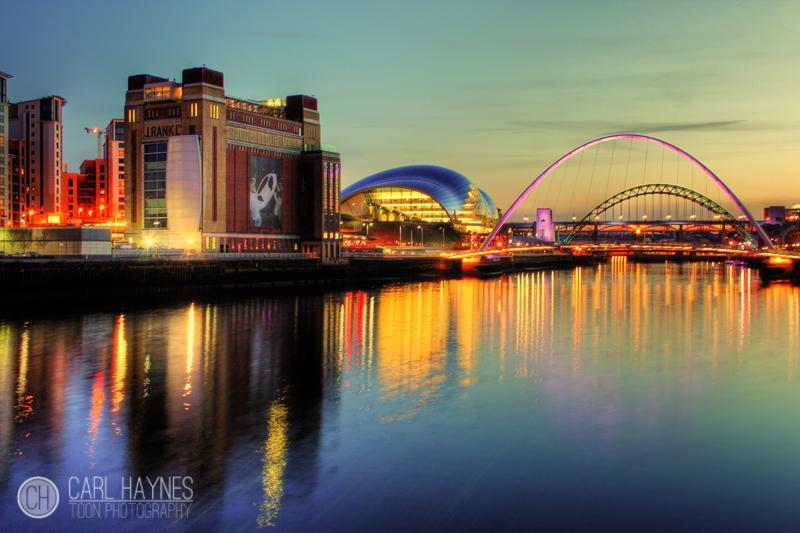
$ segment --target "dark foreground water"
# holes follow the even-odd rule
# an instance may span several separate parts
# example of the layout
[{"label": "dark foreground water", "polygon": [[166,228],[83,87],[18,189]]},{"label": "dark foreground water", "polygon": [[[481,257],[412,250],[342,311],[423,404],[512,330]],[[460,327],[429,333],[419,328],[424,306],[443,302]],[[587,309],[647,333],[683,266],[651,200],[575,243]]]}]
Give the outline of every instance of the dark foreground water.
[{"label": "dark foreground water", "polygon": [[[0,529],[99,530],[209,529],[232,531],[274,526],[276,530],[343,531],[518,529],[753,530],[800,529],[800,289],[786,285],[760,286],[751,270],[725,265],[634,265],[619,261],[596,268],[520,274],[491,280],[470,279],[407,284],[372,290],[193,302],[113,313],[84,314],[65,309],[56,317],[0,320]],[[131,516],[122,520],[106,509],[106,498],[122,498],[121,482],[189,475],[191,491],[168,496],[194,500],[188,518],[137,517],[136,502],[152,493],[132,494]],[[17,491],[23,480],[37,474],[54,480],[61,497],[53,516],[39,520],[28,519],[17,506]],[[100,485],[88,492],[80,491],[86,479]]]}]

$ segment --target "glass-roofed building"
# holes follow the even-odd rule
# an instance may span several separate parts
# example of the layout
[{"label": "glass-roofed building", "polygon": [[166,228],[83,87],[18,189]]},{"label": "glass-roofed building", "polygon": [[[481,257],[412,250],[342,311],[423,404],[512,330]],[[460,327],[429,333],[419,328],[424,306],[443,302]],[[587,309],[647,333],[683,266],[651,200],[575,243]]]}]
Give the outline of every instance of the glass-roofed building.
[{"label": "glass-roofed building", "polygon": [[[442,231],[442,244],[447,231],[460,235],[481,234],[488,233],[498,221],[498,210],[489,195],[460,173],[443,167],[428,165],[413,165],[386,170],[364,178],[344,189],[341,194],[341,210],[344,230],[358,231],[368,225],[377,235],[377,226],[387,230],[387,226],[412,223],[435,226]],[[406,242],[402,237],[402,229],[398,227],[396,240]],[[419,234],[417,241],[423,241],[426,236]]]},{"label": "glass-roofed building", "polygon": [[498,219],[498,211],[494,203],[487,193],[476,186],[460,173],[443,167],[428,165],[417,165],[394,168],[368,176],[344,189],[341,194],[341,211],[359,220],[386,221],[420,221],[432,223],[452,223],[458,231],[483,233],[491,230]]}]

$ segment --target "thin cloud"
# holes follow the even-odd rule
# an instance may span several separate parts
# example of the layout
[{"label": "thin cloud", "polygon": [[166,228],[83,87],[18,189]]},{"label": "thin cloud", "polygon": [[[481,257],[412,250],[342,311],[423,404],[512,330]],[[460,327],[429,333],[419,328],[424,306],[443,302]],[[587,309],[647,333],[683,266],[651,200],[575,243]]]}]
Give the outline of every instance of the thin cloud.
[{"label": "thin cloud", "polygon": [[632,124],[626,128],[622,128],[616,131],[607,132],[610,134],[625,133],[654,133],[684,131],[709,130],[732,129],[751,129],[742,127],[747,123],[742,120],[729,120],[727,121],[710,121],[700,122],[666,123]]}]

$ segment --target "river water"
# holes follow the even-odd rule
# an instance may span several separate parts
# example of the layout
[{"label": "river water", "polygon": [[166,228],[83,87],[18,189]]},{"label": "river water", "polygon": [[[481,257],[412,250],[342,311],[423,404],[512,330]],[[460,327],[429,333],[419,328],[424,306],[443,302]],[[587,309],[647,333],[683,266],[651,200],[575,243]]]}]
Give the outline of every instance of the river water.
[{"label": "river water", "polygon": [[[606,265],[572,270],[523,273],[486,280],[468,279],[410,283],[364,290],[191,300],[101,312],[58,310],[0,320],[0,508],[4,530],[149,530],[170,526],[175,529],[351,531],[413,529],[541,529],[732,530],[798,529],[800,520],[800,288],[779,284],[764,287],[750,269],[725,264],[637,265],[618,258]],[[121,482],[172,476],[191,486],[189,517],[130,515],[124,519],[87,500],[122,499]],[[47,476],[58,486],[61,501],[51,516],[36,521],[23,515],[16,500],[19,485],[30,476]]]}]

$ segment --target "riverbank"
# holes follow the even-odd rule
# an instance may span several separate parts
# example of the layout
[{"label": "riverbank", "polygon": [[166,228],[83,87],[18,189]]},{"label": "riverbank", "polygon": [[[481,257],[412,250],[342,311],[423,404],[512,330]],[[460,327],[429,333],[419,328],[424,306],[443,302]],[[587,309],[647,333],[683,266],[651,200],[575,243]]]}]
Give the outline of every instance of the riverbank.
[{"label": "riverbank", "polygon": [[[207,257],[114,259],[34,258],[8,258],[0,260],[0,285],[5,288],[0,294],[0,301],[17,305],[39,305],[43,302],[69,301],[73,303],[88,302],[99,298],[136,297],[192,292],[248,291],[286,287],[291,289],[349,287],[415,280],[452,278],[471,274],[463,270],[461,261],[437,256],[391,256],[353,257],[336,264],[323,264],[312,258],[251,257],[216,259]],[[587,258],[580,258],[567,254],[547,254],[528,257],[504,258],[502,269],[485,273],[489,275],[522,270],[552,268],[570,268],[579,264],[587,264]]]}]

